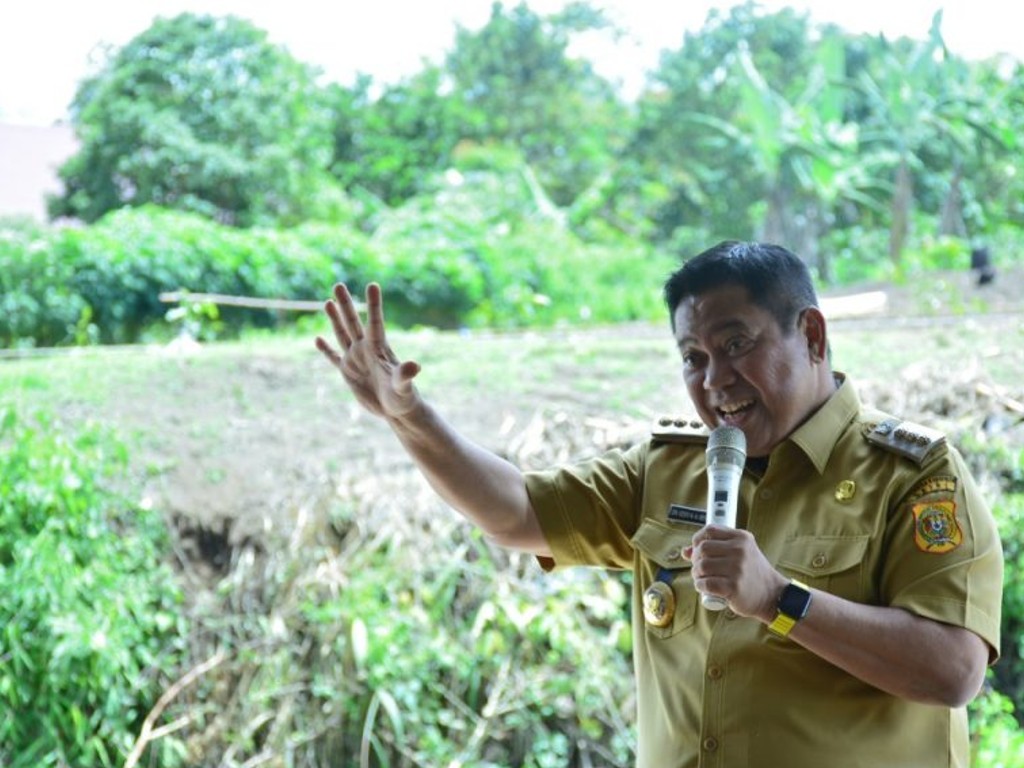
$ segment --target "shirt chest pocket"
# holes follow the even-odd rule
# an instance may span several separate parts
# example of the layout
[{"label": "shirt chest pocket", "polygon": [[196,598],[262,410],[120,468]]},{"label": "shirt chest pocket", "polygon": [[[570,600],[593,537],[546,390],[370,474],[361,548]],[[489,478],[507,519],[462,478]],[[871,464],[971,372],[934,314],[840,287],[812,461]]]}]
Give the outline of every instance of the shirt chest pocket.
[{"label": "shirt chest pocket", "polygon": [[644,618],[645,628],[649,635],[660,638],[668,638],[692,626],[695,620],[698,601],[698,595],[693,585],[691,573],[691,563],[682,554],[683,550],[691,544],[694,534],[700,530],[699,526],[686,524],[670,524],[648,519],[643,522],[632,539],[632,543],[639,555],[636,577],[639,581],[640,600],[645,600],[651,587],[660,578],[671,591],[672,612],[671,619],[663,626],[657,626]]},{"label": "shirt chest pocket", "polygon": [[869,600],[867,575],[869,570],[866,563],[870,535],[852,536],[803,536],[786,541],[778,565],[779,569],[787,575],[809,585],[847,599],[864,602]]}]

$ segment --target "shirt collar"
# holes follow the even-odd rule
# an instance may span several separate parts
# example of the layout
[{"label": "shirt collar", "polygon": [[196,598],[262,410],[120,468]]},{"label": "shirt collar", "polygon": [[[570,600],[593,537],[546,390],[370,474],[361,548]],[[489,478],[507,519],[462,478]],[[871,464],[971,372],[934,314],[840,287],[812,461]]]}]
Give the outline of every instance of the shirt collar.
[{"label": "shirt collar", "polygon": [[861,403],[855,390],[844,374],[836,372],[835,376],[838,387],[832,396],[805,422],[792,433],[789,440],[801,449],[814,465],[819,474],[823,472],[833,449],[847,427],[861,409]]}]

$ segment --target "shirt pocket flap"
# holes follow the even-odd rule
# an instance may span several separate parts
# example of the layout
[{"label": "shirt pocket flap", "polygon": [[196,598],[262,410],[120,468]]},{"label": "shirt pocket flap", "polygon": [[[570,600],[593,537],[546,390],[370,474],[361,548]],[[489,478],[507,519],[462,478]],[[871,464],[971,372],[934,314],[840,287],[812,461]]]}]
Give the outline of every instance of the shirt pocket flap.
[{"label": "shirt pocket flap", "polygon": [[643,522],[631,541],[632,545],[647,558],[663,568],[674,569],[690,568],[691,562],[682,556],[682,550],[691,544],[693,536],[700,528],[696,526],[667,524],[654,520],[648,519]]},{"label": "shirt pocket flap", "polygon": [[870,539],[869,535],[861,536],[810,536],[798,537],[787,542],[779,562],[780,567],[812,577],[827,576],[840,573],[861,564],[866,554]]}]

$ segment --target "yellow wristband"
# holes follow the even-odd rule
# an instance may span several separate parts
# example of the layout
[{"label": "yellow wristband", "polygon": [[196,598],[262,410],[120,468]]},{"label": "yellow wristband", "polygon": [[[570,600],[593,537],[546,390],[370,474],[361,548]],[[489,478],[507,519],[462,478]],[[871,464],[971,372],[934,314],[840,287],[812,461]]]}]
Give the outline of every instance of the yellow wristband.
[{"label": "yellow wristband", "polygon": [[795,619],[780,612],[771,623],[767,625],[768,630],[780,637],[787,637],[792,629],[797,623]]}]

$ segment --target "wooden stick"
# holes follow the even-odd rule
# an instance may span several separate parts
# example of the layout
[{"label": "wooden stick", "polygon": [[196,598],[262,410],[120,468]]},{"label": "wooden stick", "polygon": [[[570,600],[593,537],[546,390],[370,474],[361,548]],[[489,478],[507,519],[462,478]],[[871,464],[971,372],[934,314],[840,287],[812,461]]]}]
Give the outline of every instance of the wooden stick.
[{"label": "wooden stick", "polygon": [[1007,409],[1017,414],[1024,415],[1024,403],[1003,394],[991,386],[983,383],[976,384],[976,391],[980,394],[994,398]]},{"label": "wooden stick", "polygon": [[866,316],[880,314],[884,312],[887,306],[887,295],[880,290],[852,295],[831,297],[824,297],[820,299],[821,310],[827,319],[834,319]]},{"label": "wooden stick", "polygon": [[160,293],[158,299],[164,303],[176,303],[184,301],[241,307],[279,310],[302,311],[319,311],[323,309],[324,302],[312,301],[277,299],[268,299],[205,293],[194,293],[186,291],[176,291]]},{"label": "wooden stick", "polygon": [[145,719],[139,735],[125,763],[123,768],[134,768],[142,756],[148,744],[158,738],[157,733],[162,736],[169,732],[165,729],[154,730],[154,726],[164,710],[179,693],[198,679],[224,661],[227,657],[223,651],[218,651],[214,656],[189,671],[163,693]]}]

